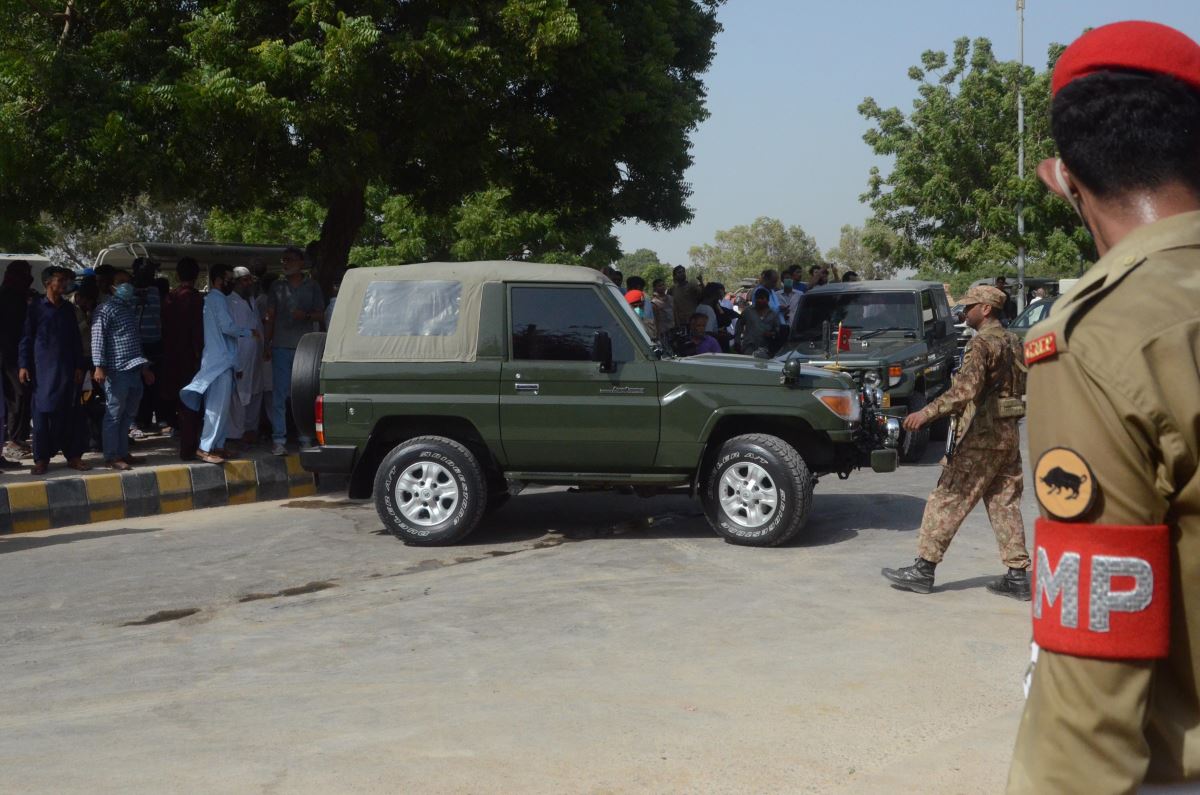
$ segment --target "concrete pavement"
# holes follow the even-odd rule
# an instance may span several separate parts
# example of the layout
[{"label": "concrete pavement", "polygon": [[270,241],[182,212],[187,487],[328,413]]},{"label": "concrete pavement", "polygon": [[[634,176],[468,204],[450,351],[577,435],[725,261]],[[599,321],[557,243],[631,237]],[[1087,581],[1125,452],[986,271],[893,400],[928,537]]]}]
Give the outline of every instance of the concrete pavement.
[{"label": "concrete pavement", "polygon": [[792,546],[768,550],[733,547],[713,536],[695,503],[681,497],[653,498],[540,490],[516,497],[461,547],[407,548],[384,533],[372,508],[331,495],[97,524],[79,529],[0,538],[0,576],[8,596],[0,604],[0,790],[15,792],[787,792],[992,793],[1001,790],[1019,714],[1029,632],[1028,605],[989,595],[981,586],[1002,570],[983,510],[973,512],[938,572],[939,590],[926,597],[895,591],[879,576],[879,567],[912,560],[923,499],[939,471],[929,465],[820,483],[809,528]]}]

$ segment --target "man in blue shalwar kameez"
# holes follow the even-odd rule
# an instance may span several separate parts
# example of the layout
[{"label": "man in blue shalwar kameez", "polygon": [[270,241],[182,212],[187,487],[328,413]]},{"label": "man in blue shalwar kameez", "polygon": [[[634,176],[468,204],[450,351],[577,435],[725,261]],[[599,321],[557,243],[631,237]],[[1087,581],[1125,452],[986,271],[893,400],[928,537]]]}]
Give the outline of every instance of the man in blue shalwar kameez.
[{"label": "man in blue shalwar kameez", "polygon": [[70,278],[66,269],[52,267],[42,271],[46,295],[35,299],[29,306],[19,347],[19,378],[22,384],[31,384],[33,390],[31,407],[34,462],[33,475],[45,474],[52,456],[61,450],[72,469],[84,471],[92,468],[82,461],[85,439],[81,410],[81,386],[85,365],[81,339],[74,306],[63,298]]},{"label": "man in blue shalwar kameez", "polygon": [[229,424],[230,401],[233,389],[239,337],[248,336],[259,337],[257,331],[236,325],[229,308],[227,296],[232,290],[234,283],[229,265],[217,264],[210,269],[209,289],[204,306],[204,347],[200,369],[192,381],[180,391],[180,399],[188,409],[204,415],[198,458],[208,463],[219,464],[224,462],[222,455]]}]

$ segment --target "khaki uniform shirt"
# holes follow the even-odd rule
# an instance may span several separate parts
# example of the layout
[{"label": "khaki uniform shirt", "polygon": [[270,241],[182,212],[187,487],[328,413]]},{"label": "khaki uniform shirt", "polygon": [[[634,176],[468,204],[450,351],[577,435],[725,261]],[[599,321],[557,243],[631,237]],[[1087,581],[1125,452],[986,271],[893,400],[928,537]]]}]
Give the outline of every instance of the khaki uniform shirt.
[{"label": "khaki uniform shirt", "polygon": [[1024,372],[1021,364],[1023,355],[1020,341],[1000,325],[997,320],[980,329],[967,345],[960,368],[954,377],[949,389],[929,404],[926,411],[931,420],[950,414],[960,415],[958,449],[1013,450],[1019,448],[1019,418],[1002,418],[997,415],[999,397],[1018,397],[1024,393]]},{"label": "khaki uniform shirt", "polygon": [[1143,780],[1162,783],[1200,778],[1200,705],[1196,691],[1200,680],[1200,475],[1197,470],[1200,423],[1200,211],[1176,216],[1136,229],[1105,255],[1026,337],[1027,351],[1046,353],[1050,333],[1058,351],[1029,365],[1029,447],[1033,463],[1050,447],[1069,447],[1090,466],[1098,495],[1088,512],[1071,521],[1092,525],[1168,525],[1171,545],[1169,658],[1149,661],[1089,659],[1041,650],[1034,668],[1008,782],[1008,793],[1134,793]]}]

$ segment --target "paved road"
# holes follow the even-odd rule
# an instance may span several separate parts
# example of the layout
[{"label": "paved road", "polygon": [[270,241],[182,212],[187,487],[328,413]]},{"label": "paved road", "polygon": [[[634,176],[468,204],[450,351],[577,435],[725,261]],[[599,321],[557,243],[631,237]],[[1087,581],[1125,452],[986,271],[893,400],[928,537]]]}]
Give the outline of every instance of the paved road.
[{"label": "paved road", "polygon": [[983,510],[972,514],[939,572],[940,592],[922,597],[890,589],[878,568],[911,560],[924,497],[938,474],[930,464],[820,483],[809,529],[789,547],[767,550],[730,547],[711,534],[696,504],[680,496],[654,499],[545,490],[516,497],[462,547],[410,549],[384,534],[372,508],[333,495],[111,523],[0,539],[0,792],[667,792],[993,793],[1001,789],[1021,704],[1020,680],[1027,661],[1028,605],[992,596],[981,587],[1001,569]]}]

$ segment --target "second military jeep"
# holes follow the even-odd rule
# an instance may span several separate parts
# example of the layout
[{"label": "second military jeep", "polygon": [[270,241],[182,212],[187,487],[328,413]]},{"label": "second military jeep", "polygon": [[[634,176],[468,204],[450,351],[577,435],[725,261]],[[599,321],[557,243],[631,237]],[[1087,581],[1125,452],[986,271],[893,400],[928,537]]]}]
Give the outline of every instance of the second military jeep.
[{"label": "second military jeep", "polygon": [[352,270],[344,277],[328,334],[306,334],[297,351],[293,373],[293,405],[297,423],[316,432],[319,446],[301,451],[301,463],[311,472],[348,474],[350,497],[372,497],[387,529],[405,542],[418,545],[452,544],[464,538],[486,513],[531,484],[624,488],[645,496],[678,489],[700,496],[713,528],[731,543],[765,546],[785,542],[804,527],[817,476],[834,473],[844,477],[865,464],[880,472],[895,469],[898,421],[876,415],[880,392],[842,372],[718,353],[679,359],[658,350],[617,288],[593,269],[513,262],[427,264]]},{"label": "second military jeep", "polygon": [[[806,293],[791,327],[788,344],[780,355],[781,362],[791,358],[819,366],[837,366],[875,381],[883,390],[882,412],[901,418],[922,408],[948,388],[955,362],[956,344],[955,321],[941,283],[907,280],[842,283],[814,288]],[[931,436],[944,440],[949,420],[944,419],[915,433],[902,432],[899,450],[902,462],[920,461]],[[837,351],[839,324],[849,338],[849,350]]]}]

